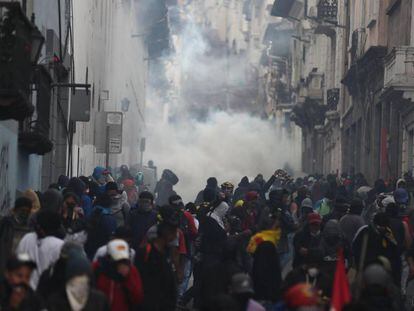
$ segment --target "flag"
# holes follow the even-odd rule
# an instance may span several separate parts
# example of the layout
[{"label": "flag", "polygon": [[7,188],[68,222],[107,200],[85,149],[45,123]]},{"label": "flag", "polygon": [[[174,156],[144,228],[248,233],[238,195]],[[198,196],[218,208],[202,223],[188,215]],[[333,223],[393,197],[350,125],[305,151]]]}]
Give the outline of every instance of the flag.
[{"label": "flag", "polygon": [[338,259],[335,274],[333,288],[331,304],[330,311],[342,311],[343,307],[351,301],[351,296],[348,279],[346,273],[345,265],[344,260],[343,249],[341,248],[338,252]]},{"label": "flag", "polygon": [[258,233],[251,238],[247,247],[247,252],[251,254],[255,253],[258,246],[263,242],[270,242],[277,246],[281,236],[281,230],[279,227],[278,229],[272,230],[265,230]]}]

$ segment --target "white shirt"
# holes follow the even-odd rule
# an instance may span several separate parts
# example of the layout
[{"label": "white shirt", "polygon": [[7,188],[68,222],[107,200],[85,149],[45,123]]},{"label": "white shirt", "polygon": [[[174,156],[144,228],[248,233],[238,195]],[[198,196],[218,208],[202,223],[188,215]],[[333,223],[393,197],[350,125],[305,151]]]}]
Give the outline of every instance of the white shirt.
[{"label": "white shirt", "polygon": [[37,287],[41,274],[59,259],[62,246],[64,242],[60,239],[55,237],[50,236],[40,239],[38,238],[37,233],[33,232],[25,235],[20,242],[17,248],[16,253],[24,253],[28,254],[31,259],[34,260],[37,266],[37,269],[33,271],[30,282],[31,287],[35,290]]}]

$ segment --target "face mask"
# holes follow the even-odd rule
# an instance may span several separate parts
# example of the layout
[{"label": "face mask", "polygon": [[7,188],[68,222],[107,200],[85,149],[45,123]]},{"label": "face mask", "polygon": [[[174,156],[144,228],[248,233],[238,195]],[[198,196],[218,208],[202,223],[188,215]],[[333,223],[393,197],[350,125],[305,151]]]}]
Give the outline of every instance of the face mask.
[{"label": "face mask", "polygon": [[19,224],[27,224],[28,220],[30,216],[30,215],[25,213],[21,213],[16,215],[16,218]]},{"label": "face mask", "polygon": [[85,306],[87,302],[89,294],[89,278],[85,275],[83,276],[76,276],[69,280],[66,284],[66,291],[69,302],[73,311],[78,311],[82,310]]},{"label": "face mask", "polygon": [[76,204],[70,203],[71,204],[67,204],[67,208],[73,210],[76,206]]},{"label": "face mask", "polygon": [[311,236],[315,237],[320,235],[320,230],[316,232],[311,232]]},{"label": "face mask", "polygon": [[309,268],[308,271],[308,275],[313,278],[315,278],[317,275],[318,277],[319,271],[317,268]]},{"label": "face mask", "polygon": [[150,202],[146,201],[140,201],[139,200],[138,205],[142,210],[147,212],[152,210],[152,204]]},{"label": "face mask", "polygon": [[106,182],[106,177],[104,176],[102,176],[97,180],[99,184],[104,185]]},{"label": "face mask", "polygon": [[121,195],[113,195],[115,196],[111,196],[111,199],[113,203],[118,203],[121,198]]}]

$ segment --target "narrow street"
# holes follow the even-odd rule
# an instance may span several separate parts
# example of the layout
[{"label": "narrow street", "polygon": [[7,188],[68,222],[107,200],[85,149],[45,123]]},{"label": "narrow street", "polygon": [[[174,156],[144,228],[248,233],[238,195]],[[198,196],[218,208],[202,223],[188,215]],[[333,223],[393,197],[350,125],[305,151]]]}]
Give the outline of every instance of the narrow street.
[{"label": "narrow street", "polygon": [[414,311],[414,0],[0,0],[0,310],[43,311],[121,311],[125,310],[154,311],[184,310],[207,311]]}]

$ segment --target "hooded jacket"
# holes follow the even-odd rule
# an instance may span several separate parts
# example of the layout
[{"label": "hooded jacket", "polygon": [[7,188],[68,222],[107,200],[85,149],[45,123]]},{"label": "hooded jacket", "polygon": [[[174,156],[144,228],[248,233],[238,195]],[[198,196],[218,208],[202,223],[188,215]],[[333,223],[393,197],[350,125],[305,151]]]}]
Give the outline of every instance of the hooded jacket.
[{"label": "hooded jacket", "polygon": [[41,208],[45,210],[46,209],[59,213],[60,213],[62,208],[63,202],[63,197],[61,193],[58,190],[54,189],[48,189],[48,190],[44,192],[41,198]]},{"label": "hooded jacket", "polygon": [[112,311],[125,310],[135,310],[140,303],[142,303],[144,297],[143,286],[140,275],[136,267],[130,264],[130,274],[125,278],[116,271],[115,263],[110,261],[107,257],[105,257],[93,263],[93,268],[96,278],[96,287],[105,294],[109,301]]},{"label": "hooded jacket", "polygon": [[39,198],[35,191],[31,189],[27,189],[23,194],[23,196],[31,200],[32,202],[32,208],[31,212],[32,214],[35,213],[40,210],[41,206]]},{"label": "hooded jacket", "polygon": [[233,197],[233,201],[236,202],[239,200],[244,200],[245,196],[246,193],[248,192],[249,180],[247,176],[244,176],[238,185],[238,187],[235,191]]},{"label": "hooded jacket", "polygon": [[81,179],[74,177],[75,178],[71,178],[69,182],[65,191],[66,192],[67,191],[74,192],[81,200],[81,206],[83,210],[85,217],[89,217],[91,215],[93,208],[93,204],[91,198],[85,193],[86,189],[86,185],[85,184]]},{"label": "hooded jacket", "polygon": [[129,223],[132,233],[132,241],[134,248],[138,249],[145,237],[149,229],[157,223],[157,213],[151,208],[150,210],[146,210],[137,204],[130,210],[129,217]]}]

